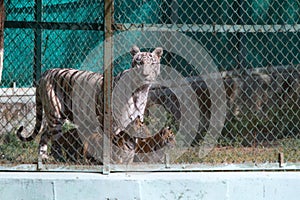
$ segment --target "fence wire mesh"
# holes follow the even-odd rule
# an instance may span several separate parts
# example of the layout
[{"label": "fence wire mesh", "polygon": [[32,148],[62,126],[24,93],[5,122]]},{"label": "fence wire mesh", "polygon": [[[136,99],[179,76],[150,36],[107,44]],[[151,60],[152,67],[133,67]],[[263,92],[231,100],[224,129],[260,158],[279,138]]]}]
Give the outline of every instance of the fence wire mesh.
[{"label": "fence wire mesh", "polygon": [[[231,166],[258,166],[263,169],[272,169],[277,166],[295,170],[299,169],[300,153],[299,125],[300,118],[299,103],[300,89],[299,8],[299,1],[226,1],[165,0],[145,1],[95,1],[91,0],[27,1],[10,0],[4,1],[6,12],[4,35],[4,58],[0,97],[1,102],[0,161],[1,165],[31,164],[67,166],[75,165],[81,169],[100,165],[111,166],[110,170],[153,170],[153,163],[167,168],[182,169],[190,164],[198,169]],[[38,136],[30,142],[21,141],[17,136],[26,140],[34,130],[40,130]],[[111,89],[109,75],[113,64]],[[36,123],[41,124],[41,128],[35,128]],[[43,120],[39,117],[44,111]],[[112,17],[107,16],[113,10]]]}]

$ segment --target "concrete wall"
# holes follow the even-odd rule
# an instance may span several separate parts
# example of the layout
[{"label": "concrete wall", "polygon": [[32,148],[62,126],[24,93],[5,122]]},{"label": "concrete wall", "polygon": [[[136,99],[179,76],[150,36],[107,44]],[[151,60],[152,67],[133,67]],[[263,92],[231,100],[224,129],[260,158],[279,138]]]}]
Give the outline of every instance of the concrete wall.
[{"label": "concrete wall", "polygon": [[0,126],[0,135],[2,134],[9,133],[17,129],[22,125],[24,126],[27,132],[31,132],[35,124],[35,88],[0,88],[0,119],[1,117]]},{"label": "concrete wall", "polygon": [[173,172],[133,173],[112,173],[108,175],[104,175],[96,173],[61,173],[27,172],[0,172],[0,199],[7,200],[90,200],[94,199],[101,200],[126,200],[165,199],[174,200],[179,199],[183,200],[187,199],[192,200],[230,200],[280,200],[284,199],[291,200],[298,200],[300,195],[300,172],[182,172],[177,173]]}]

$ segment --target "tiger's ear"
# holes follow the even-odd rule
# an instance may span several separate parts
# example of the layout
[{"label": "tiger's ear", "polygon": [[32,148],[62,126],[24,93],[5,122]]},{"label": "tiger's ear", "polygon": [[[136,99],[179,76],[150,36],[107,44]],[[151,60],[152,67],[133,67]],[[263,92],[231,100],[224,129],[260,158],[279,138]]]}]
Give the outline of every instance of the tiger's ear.
[{"label": "tiger's ear", "polygon": [[139,114],[135,120],[135,125],[138,126],[142,124],[141,117],[140,118]]},{"label": "tiger's ear", "polygon": [[160,59],[163,53],[163,49],[161,47],[157,47],[152,53],[154,54]]},{"label": "tiger's ear", "polygon": [[140,50],[135,44],[134,47],[133,45],[130,51],[130,53],[133,57],[134,56],[141,51]]}]

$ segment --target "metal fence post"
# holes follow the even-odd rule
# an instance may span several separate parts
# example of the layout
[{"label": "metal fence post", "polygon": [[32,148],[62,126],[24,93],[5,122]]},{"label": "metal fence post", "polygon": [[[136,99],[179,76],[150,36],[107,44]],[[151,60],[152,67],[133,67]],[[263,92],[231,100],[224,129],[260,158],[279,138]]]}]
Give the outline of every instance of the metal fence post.
[{"label": "metal fence post", "polygon": [[108,174],[110,170],[110,155],[111,150],[110,139],[112,131],[112,110],[111,106],[112,88],[112,84],[113,62],[113,32],[112,28],[113,24],[113,0],[105,0],[104,7],[104,29],[105,33],[104,52],[104,109],[104,119],[103,126],[104,124],[103,153],[103,174]]},{"label": "metal fence post", "polygon": [[4,0],[0,0],[0,82],[1,82],[3,66],[4,43],[4,29],[5,13]]},{"label": "metal fence post", "polygon": [[[42,30],[39,28],[35,28],[34,31],[34,63],[33,74],[34,86],[36,85],[40,77],[41,73],[41,62],[42,57],[41,52],[42,46],[41,48],[42,42]],[[38,23],[42,21],[42,0],[35,0],[34,13],[35,21]]]}]

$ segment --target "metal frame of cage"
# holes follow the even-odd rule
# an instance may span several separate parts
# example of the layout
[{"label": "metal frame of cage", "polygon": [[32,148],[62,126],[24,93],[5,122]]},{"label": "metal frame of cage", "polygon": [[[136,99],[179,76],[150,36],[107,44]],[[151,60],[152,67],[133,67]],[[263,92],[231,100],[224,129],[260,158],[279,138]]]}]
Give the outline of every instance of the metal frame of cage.
[{"label": "metal frame of cage", "polygon": [[[105,32],[104,55],[103,60],[104,66],[104,116],[106,120],[104,122],[104,133],[103,145],[104,151],[103,160],[103,166],[79,166],[73,165],[65,166],[44,164],[40,159],[37,164],[29,165],[19,165],[16,167],[2,165],[1,168],[8,170],[20,170],[63,171],[67,170],[74,171],[80,170],[95,171],[100,171],[105,174],[107,174],[112,171],[194,171],[243,170],[241,171],[269,170],[273,171],[280,170],[299,170],[298,163],[292,163],[291,166],[284,164],[284,156],[279,152],[278,163],[274,163],[259,165],[254,163],[250,164],[232,166],[228,168],[226,166],[208,166],[204,164],[178,164],[174,165],[169,163],[167,157],[164,164],[154,165],[149,164],[129,165],[114,165],[110,164],[110,154],[108,153],[110,148],[110,133],[112,129],[112,115],[111,104],[112,100],[113,52],[114,41],[113,40],[115,31],[141,30],[154,31],[188,32],[233,33],[246,33],[261,32],[265,33],[284,32],[299,32],[300,24],[288,25],[290,24],[266,25],[238,25],[240,24],[227,25],[211,24],[213,25],[197,24],[152,24],[150,25],[141,23],[131,24],[116,24],[113,19],[114,9],[114,0],[105,0],[104,5],[104,24],[94,23],[66,23],[42,22],[41,18],[42,0],[35,0],[35,22],[5,21],[5,28],[27,28],[34,29],[34,80],[37,81],[41,74],[41,67],[42,63],[41,58],[42,50],[41,44],[42,42],[41,31],[45,29],[76,30],[101,30]],[[176,7],[177,5],[172,5]]]}]

